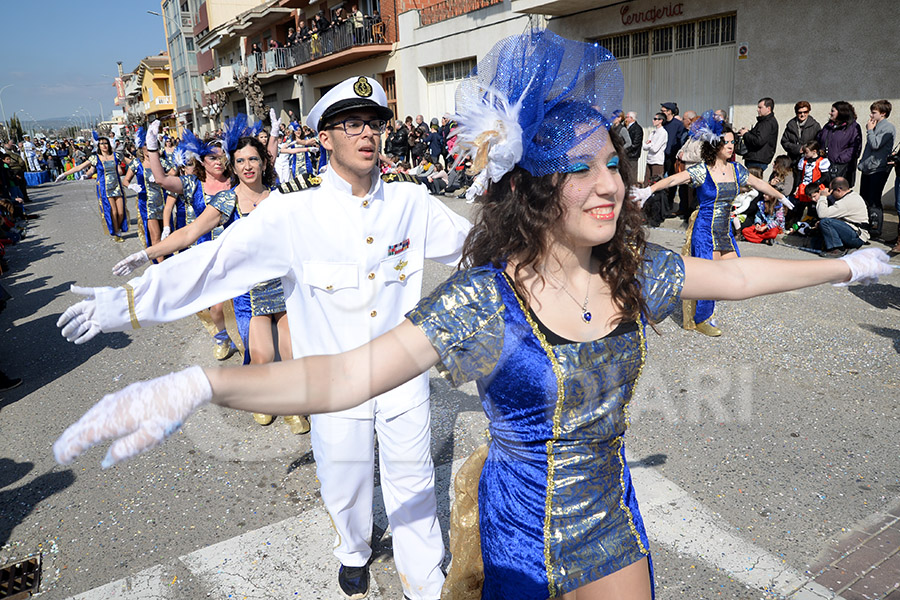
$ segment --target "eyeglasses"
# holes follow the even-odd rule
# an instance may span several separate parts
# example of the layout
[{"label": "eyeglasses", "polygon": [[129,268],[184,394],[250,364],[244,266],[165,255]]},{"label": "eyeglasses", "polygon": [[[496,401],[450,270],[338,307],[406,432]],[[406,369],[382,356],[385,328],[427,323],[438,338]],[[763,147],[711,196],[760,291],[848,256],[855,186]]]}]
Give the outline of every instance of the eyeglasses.
[{"label": "eyeglasses", "polygon": [[796,111],[797,116],[798,115],[805,114],[809,114],[810,111],[808,110],[800,110]]},{"label": "eyeglasses", "polygon": [[655,121],[659,120],[663,120],[661,118],[657,117],[653,117],[652,121],[653,120]]},{"label": "eyeglasses", "polygon": [[375,133],[381,134],[385,132],[387,124],[387,120],[379,119],[366,120],[357,118],[349,118],[329,125],[326,129],[335,129],[340,125],[348,136],[356,136],[362,134],[366,125]]},{"label": "eyeglasses", "polygon": [[227,159],[224,154],[215,155],[211,154],[203,157],[211,162],[218,162],[223,164],[227,164]]}]

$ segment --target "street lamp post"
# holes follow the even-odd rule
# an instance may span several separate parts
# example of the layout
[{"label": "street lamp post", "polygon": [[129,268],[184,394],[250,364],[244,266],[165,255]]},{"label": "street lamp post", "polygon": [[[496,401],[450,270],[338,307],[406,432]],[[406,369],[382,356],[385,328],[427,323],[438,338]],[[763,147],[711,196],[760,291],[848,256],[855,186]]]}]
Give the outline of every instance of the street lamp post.
[{"label": "street lamp post", "polygon": [[0,112],[2,112],[3,119],[4,123],[6,122],[6,118],[5,111],[3,108],[2,101],[2,92],[9,87],[13,86],[15,84],[8,84],[1,88],[0,89]]},{"label": "street lamp post", "polygon": [[91,97],[89,98],[92,100],[94,100],[98,102],[100,108],[100,112],[98,120],[98,124],[103,121],[103,117],[104,113],[102,102],[98,99]]},{"label": "street lamp post", "polygon": [[[197,115],[194,93],[193,80],[190,70],[190,63],[187,45],[184,33],[181,29],[181,26],[172,19],[164,14],[148,10],[147,13],[152,15],[159,16],[169,22],[178,25],[178,29],[181,37],[182,45],[190,95],[190,103],[194,130],[199,127],[199,123]],[[168,35],[167,37],[167,46],[168,44]]]}]

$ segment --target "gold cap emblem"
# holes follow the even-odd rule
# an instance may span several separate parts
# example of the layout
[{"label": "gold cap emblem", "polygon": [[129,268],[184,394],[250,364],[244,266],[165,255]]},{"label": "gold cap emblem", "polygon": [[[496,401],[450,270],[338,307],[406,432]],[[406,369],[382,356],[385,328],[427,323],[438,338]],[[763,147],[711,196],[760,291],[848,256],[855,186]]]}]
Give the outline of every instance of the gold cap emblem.
[{"label": "gold cap emblem", "polygon": [[366,77],[360,76],[353,86],[353,89],[357,96],[367,98],[373,95],[373,89],[371,85],[368,81]]}]

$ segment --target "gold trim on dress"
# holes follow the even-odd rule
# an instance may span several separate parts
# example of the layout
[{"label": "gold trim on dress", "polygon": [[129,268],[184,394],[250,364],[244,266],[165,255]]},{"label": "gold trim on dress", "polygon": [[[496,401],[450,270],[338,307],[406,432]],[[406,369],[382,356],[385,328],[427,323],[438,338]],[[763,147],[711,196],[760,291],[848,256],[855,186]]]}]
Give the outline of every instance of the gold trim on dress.
[{"label": "gold trim on dress", "polygon": [[240,335],[233,304],[233,300],[229,300],[223,303],[223,309],[225,325],[226,330],[230,338],[237,348],[242,357],[245,353],[245,350],[242,337]]},{"label": "gold trim on dress", "polygon": [[[696,326],[694,319],[696,308],[696,300],[682,300],[683,326],[684,330],[693,330]],[[691,256],[692,236],[694,225],[699,213],[699,209],[696,209],[691,215],[686,233],[686,240],[681,250],[681,256]]]},{"label": "gold trim on dress", "polygon": [[[649,551],[644,545],[636,528],[633,515],[629,508],[625,502],[625,484],[624,479],[625,463],[623,455],[624,439],[624,435],[620,435],[616,439],[618,447],[616,452],[620,463],[620,486],[623,494],[620,497],[620,506],[628,520],[629,527],[635,539],[642,554],[649,555]],[[626,430],[630,423],[630,416],[628,409],[634,390],[637,385],[642,373],[645,362],[647,347],[643,323],[638,321],[638,331],[640,339],[640,363],[636,377],[632,386],[632,392],[628,399],[623,406],[623,411],[626,423]]]},{"label": "gold trim on dress", "polygon": [[214,336],[219,332],[214,322],[208,309],[204,309],[197,312],[196,315],[199,319],[205,328],[208,332],[210,336]]},{"label": "gold trim on dress", "polygon": [[[139,206],[140,199],[139,194],[135,201],[136,213],[138,216],[137,222],[137,226],[139,238],[145,248],[149,248],[150,245],[144,231],[144,223],[141,214]],[[123,208],[125,203],[123,198]],[[125,217],[127,220],[127,212]]]},{"label": "gold trim on dress", "polygon": [[559,440],[561,429],[561,413],[565,398],[564,381],[563,373],[551,346],[532,318],[526,306],[518,294],[510,277],[504,272],[503,274],[509,284],[518,303],[524,315],[539,343],[550,361],[557,383],[557,398],[553,415],[552,438],[546,442],[547,458],[547,486],[543,532],[544,540],[544,554],[546,574],[548,579],[548,596],[552,598],[557,596],[557,587],[551,565],[551,537],[550,530],[553,492],[555,488],[555,462],[553,452],[554,443]]},{"label": "gold trim on dress", "polygon": [[133,329],[138,329],[141,327],[137,318],[134,296],[134,289],[130,284],[126,283],[122,287],[126,290],[129,312],[131,322]]}]

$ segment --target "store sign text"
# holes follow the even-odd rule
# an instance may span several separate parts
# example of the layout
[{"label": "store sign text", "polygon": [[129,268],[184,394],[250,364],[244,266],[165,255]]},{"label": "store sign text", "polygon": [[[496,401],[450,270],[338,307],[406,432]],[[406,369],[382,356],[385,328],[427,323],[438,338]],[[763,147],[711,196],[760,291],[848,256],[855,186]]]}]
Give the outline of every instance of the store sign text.
[{"label": "store sign text", "polygon": [[683,15],[683,3],[671,4],[655,7],[642,11],[631,13],[630,6],[626,5],[621,8],[620,12],[623,25],[629,25],[643,23],[654,23],[658,20]]}]

